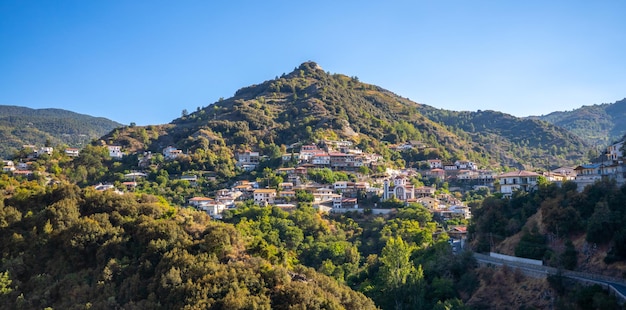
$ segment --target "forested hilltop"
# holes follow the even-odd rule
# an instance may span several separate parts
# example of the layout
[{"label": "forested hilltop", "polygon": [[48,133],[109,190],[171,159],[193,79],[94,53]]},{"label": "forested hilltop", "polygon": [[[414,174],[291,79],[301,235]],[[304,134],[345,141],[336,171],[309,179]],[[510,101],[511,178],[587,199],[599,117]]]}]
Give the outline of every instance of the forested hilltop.
[{"label": "forested hilltop", "polygon": [[262,83],[240,89],[233,97],[220,100],[204,108],[199,107],[194,111],[183,111],[182,116],[167,126],[150,126],[143,129],[148,132],[139,138],[136,133],[120,130],[106,137],[112,143],[119,141],[130,150],[145,149],[156,152],[169,145],[190,150],[207,145],[212,141],[221,141],[233,150],[258,149],[268,145],[285,146],[300,142],[325,139],[346,139],[354,141],[364,151],[373,150],[380,154],[388,154],[387,146],[413,141],[420,141],[426,147],[402,159],[408,162],[437,157],[445,161],[470,160],[491,168],[548,168],[585,162],[589,147],[577,137],[560,128],[541,121],[526,120],[495,112],[466,113],[438,110],[410,101],[377,86],[360,82],[358,78],[324,72],[316,63],[306,62],[290,73]]},{"label": "forested hilltop", "polygon": [[613,103],[585,106],[571,111],[561,112],[554,112],[546,115],[529,117],[535,119],[540,119],[566,129],[570,131],[591,145],[596,145],[602,147],[614,142],[626,133],[626,98]]},{"label": "forested hilltop", "polygon": [[123,125],[105,118],[85,115],[59,109],[32,109],[24,107],[0,105],[0,142],[0,158],[9,158],[24,145],[34,145],[43,146],[47,142],[51,145],[63,145],[82,148],[92,140],[100,137],[108,133],[115,128]]}]

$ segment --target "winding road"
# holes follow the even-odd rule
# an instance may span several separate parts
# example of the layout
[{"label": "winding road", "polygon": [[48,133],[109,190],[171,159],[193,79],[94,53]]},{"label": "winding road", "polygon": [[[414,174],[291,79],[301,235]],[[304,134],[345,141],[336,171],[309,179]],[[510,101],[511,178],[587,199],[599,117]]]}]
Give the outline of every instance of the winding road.
[{"label": "winding road", "polygon": [[[626,283],[623,279],[613,278],[601,275],[565,270],[561,270],[561,275],[568,278],[588,283],[598,284],[607,288],[614,293],[617,298],[623,303],[626,302]],[[489,264],[499,266],[504,265],[518,269],[528,276],[538,277],[547,277],[547,275],[556,275],[559,270],[552,267],[535,265],[496,258],[484,254],[474,253],[474,258],[481,264]]]}]

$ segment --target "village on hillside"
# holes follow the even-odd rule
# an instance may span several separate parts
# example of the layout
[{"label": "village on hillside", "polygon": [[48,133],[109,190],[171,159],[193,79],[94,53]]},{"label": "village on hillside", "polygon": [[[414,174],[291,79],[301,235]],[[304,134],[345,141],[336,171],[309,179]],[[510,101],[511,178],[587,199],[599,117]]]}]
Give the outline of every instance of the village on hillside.
[{"label": "village on hillside", "polygon": [[[534,191],[541,179],[559,184],[566,181],[576,182],[579,192],[586,186],[605,178],[613,179],[619,185],[625,184],[626,169],[623,162],[623,141],[609,145],[600,161],[573,167],[563,167],[549,171],[538,172],[521,170],[500,173],[487,169],[480,169],[476,163],[468,161],[445,162],[439,159],[429,159],[424,164],[425,169],[393,169],[385,168],[382,155],[365,153],[357,148],[349,141],[323,140],[316,144],[292,146],[292,152],[282,155],[282,167],[264,173],[280,177],[275,184],[270,184],[269,176],[233,182],[230,187],[217,190],[212,195],[187,197],[185,201],[190,206],[204,211],[214,218],[221,218],[223,211],[237,206],[238,202],[250,202],[260,206],[273,205],[286,210],[295,209],[299,200],[309,202],[320,211],[336,213],[355,212],[377,214],[393,212],[396,207],[416,203],[426,208],[439,220],[466,223],[471,217],[471,211],[462,197],[468,191],[500,192],[503,197],[509,197],[517,191]],[[32,170],[33,161],[43,155],[52,155],[53,147],[39,147],[25,144],[22,158],[3,160],[3,172],[27,178],[38,172]],[[125,181],[120,184],[92,184],[96,190],[111,190],[121,193],[134,190],[140,180],[148,176],[143,171],[153,154],[146,152],[139,157],[136,171],[124,174]],[[244,172],[254,171],[266,158],[257,151],[247,151],[236,153],[236,166]],[[165,161],[173,161],[188,155],[181,150],[168,146],[161,151]],[[121,146],[107,145],[110,159],[119,160],[125,156]],[[349,174],[351,179],[330,181],[315,172]],[[398,151],[424,147],[423,143],[416,142],[393,146]],[[181,174],[178,178],[196,185],[201,176],[190,174]],[[79,156],[80,150],[73,148],[65,148],[62,153],[71,158]]]}]

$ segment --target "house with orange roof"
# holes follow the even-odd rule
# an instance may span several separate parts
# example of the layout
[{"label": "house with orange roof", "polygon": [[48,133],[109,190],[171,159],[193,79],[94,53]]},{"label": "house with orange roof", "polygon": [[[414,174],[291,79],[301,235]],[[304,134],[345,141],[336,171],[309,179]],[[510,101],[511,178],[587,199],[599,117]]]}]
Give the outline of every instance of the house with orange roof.
[{"label": "house with orange roof", "polygon": [[214,201],[214,199],[206,197],[201,197],[197,196],[197,197],[190,198],[188,201],[189,205],[199,208],[208,204],[213,201]]}]

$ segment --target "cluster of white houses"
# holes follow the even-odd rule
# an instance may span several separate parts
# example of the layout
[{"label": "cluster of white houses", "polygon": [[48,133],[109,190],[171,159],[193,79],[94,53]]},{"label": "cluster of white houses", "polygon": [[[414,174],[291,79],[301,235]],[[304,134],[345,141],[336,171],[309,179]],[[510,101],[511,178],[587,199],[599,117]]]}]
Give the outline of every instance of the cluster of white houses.
[{"label": "cluster of white houses", "polygon": [[[287,210],[295,208],[296,195],[297,191],[304,191],[313,197],[313,205],[323,211],[338,212],[354,211],[359,212],[365,211],[359,205],[357,197],[370,197],[377,196],[386,199],[394,198],[406,203],[420,203],[435,214],[445,218],[462,218],[467,219],[471,217],[470,210],[460,201],[449,194],[436,194],[435,188],[426,186],[416,187],[411,185],[406,175],[400,175],[393,178],[393,182],[385,181],[384,188],[372,186],[369,182],[360,182],[338,181],[329,185],[323,185],[311,182],[306,184],[295,184],[291,182],[286,182],[279,184],[278,189],[272,188],[260,188],[257,182],[241,181],[237,183],[230,189],[219,190],[215,198],[203,197],[193,197],[187,202],[196,208],[204,210],[212,216],[219,217],[222,211],[235,206],[235,201],[252,199],[256,205],[274,205]],[[382,213],[392,211],[373,208]]]},{"label": "cluster of white houses", "polygon": [[578,166],[574,168],[575,174],[574,180],[578,185],[578,189],[580,190],[586,186],[594,183],[599,180],[606,178],[615,180],[618,186],[626,185],[626,168],[624,164],[624,157],[623,150],[625,141],[620,141],[607,147],[606,151],[603,155],[602,161]]},{"label": "cluster of white houses", "polygon": [[[289,153],[282,156],[283,162],[292,162],[302,165],[308,165],[315,168],[329,168],[334,170],[355,171],[360,167],[374,164],[381,160],[382,156],[375,154],[364,153],[359,148],[354,148],[352,142],[348,141],[337,141],[325,140],[321,142],[322,148],[314,144],[301,146],[299,153]],[[255,169],[261,159],[259,152],[249,151],[236,153],[237,165],[245,170],[250,171]]]},{"label": "cluster of white houses", "polygon": [[[234,192],[240,192],[241,199],[253,199],[256,204],[263,205],[273,204],[288,208],[294,206],[290,203],[295,195],[295,190],[304,190],[314,195],[314,204],[321,208],[335,212],[342,212],[361,209],[358,204],[356,192],[360,192],[369,196],[375,195],[385,200],[394,198],[407,203],[415,202],[421,204],[433,212],[447,218],[454,217],[469,218],[471,214],[469,209],[456,199],[449,195],[437,195],[435,187],[415,187],[406,175],[400,174],[384,179],[378,187],[372,186],[367,182],[337,182],[329,186],[324,186],[317,184],[300,184],[300,176],[307,174],[307,169],[327,167],[336,170],[351,170],[345,167],[356,167],[367,162],[367,156],[357,156],[358,151],[350,151],[351,144],[344,144],[338,153],[313,145],[303,145],[299,153],[286,154],[282,160],[289,161],[297,160],[300,165],[294,168],[280,168],[277,172],[286,173],[289,182],[282,183],[279,190],[258,187],[256,183],[242,182],[230,190]],[[460,182],[467,181],[475,181],[474,184],[495,188],[505,196],[510,196],[517,191],[532,191],[536,189],[541,175],[551,182],[575,181],[579,190],[603,178],[615,179],[618,185],[626,184],[626,169],[623,164],[622,149],[624,142],[619,142],[608,147],[603,162],[582,165],[575,167],[564,167],[542,173],[522,170],[498,174],[489,170],[480,170],[476,164],[470,161],[458,161],[447,164],[438,159],[428,160],[429,170],[422,172],[427,176]],[[257,152],[247,152],[239,155],[238,159],[242,165],[256,165],[260,159]],[[377,160],[376,155],[368,157]]]},{"label": "cluster of white houses", "polygon": [[[185,155],[182,150],[180,150],[172,146],[168,146],[163,149],[162,152],[165,160],[175,160],[175,159]],[[109,152],[109,156],[113,159],[120,159],[124,157],[124,153],[121,146],[115,145],[106,145]],[[143,159],[151,159],[152,155],[150,152],[146,152],[142,158]]]},{"label": "cluster of white houses", "polygon": [[[33,160],[43,155],[52,155],[54,151],[53,147],[44,146],[42,147],[37,147],[34,145],[23,145],[22,148],[29,151],[29,153],[26,158],[20,159],[17,163],[12,160],[3,160],[2,172],[13,173],[11,174],[16,175],[28,177],[32,176],[34,172],[30,170],[33,163],[32,159]],[[75,148],[66,148],[64,151],[66,155],[71,157],[75,157],[79,155],[79,149]]]},{"label": "cluster of white houses", "polygon": [[[362,166],[374,166],[382,157],[376,154],[367,154],[356,148],[348,141],[323,141],[319,146],[314,144],[301,146],[299,153],[284,154],[283,161],[295,163],[298,167],[286,168],[279,168],[277,172],[287,176],[285,182],[279,185],[278,189],[260,188],[256,182],[240,181],[232,188],[218,191],[215,198],[195,197],[188,200],[189,204],[219,218],[225,209],[234,207],[235,201],[251,199],[258,205],[275,205],[288,209],[296,206],[291,203],[296,201],[296,191],[301,190],[311,194],[314,198],[313,204],[322,209],[336,212],[363,211],[359,206],[357,197],[379,197],[383,200],[397,199],[406,203],[418,203],[444,218],[459,217],[468,219],[471,215],[470,210],[451,195],[437,194],[436,188],[423,186],[417,187],[411,184],[409,176],[417,172],[408,168],[402,173],[396,173],[376,183],[340,181],[330,185],[321,185],[313,182],[303,183],[302,179],[310,168],[327,168],[344,171],[353,171]],[[614,179],[620,186],[626,183],[626,169],[623,162],[623,152],[624,140],[608,147],[601,162],[586,164],[575,167],[564,167],[540,174],[532,171],[516,171],[499,174],[489,170],[480,170],[476,164],[470,161],[456,161],[452,163],[445,163],[438,159],[427,160],[429,170],[420,172],[424,175],[448,181],[465,182],[472,181],[475,186],[486,186],[508,196],[517,191],[531,191],[536,189],[540,175],[553,182],[575,181],[579,190],[604,178]],[[247,151],[236,154],[237,166],[247,170],[254,170],[263,159],[259,152]],[[17,175],[29,176],[33,174],[29,169],[29,161],[15,163],[9,160],[3,160],[3,171]],[[172,160],[185,155],[182,151],[170,146],[163,149],[163,155],[166,160]],[[124,156],[121,146],[107,146],[111,158],[118,159]],[[53,149],[49,147],[37,148],[33,146],[24,146],[33,150],[33,157],[43,154],[52,154]],[[131,190],[136,184],[135,179],[146,175],[129,174],[124,185]],[[68,147],[64,152],[69,156],[78,156],[80,150]],[[196,181],[194,176],[182,176],[192,183]],[[142,158],[150,160],[151,154],[146,152]]]},{"label": "cluster of white houses", "polygon": [[[605,179],[614,180],[618,186],[623,186],[626,182],[626,167],[623,160],[623,153],[624,141],[620,141],[607,147],[600,161],[593,163],[584,164],[576,167],[562,167],[542,174],[548,181],[552,182],[561,183],[565,181],[572,181],[576,183],[578,191],[582,191],[586,186],[591,185],[600,180]],[[499,181],[500,188],[500,192],[510,195],[517,190],[522,190],[529,191],[535,189],[539,175],[537,173],[525,171],[519,171],[502,174],[497,177]]]}]

